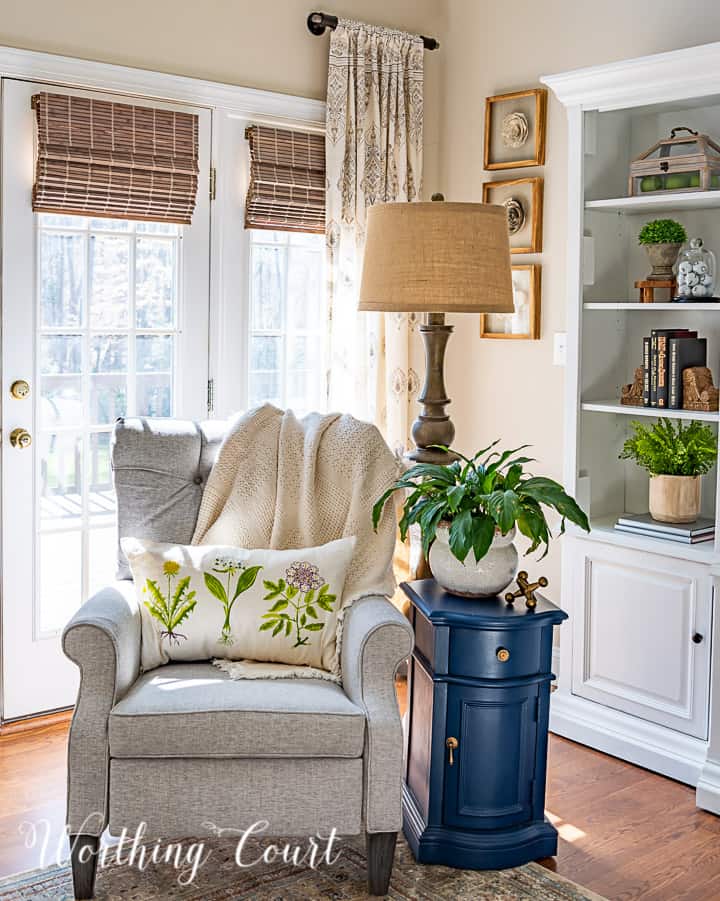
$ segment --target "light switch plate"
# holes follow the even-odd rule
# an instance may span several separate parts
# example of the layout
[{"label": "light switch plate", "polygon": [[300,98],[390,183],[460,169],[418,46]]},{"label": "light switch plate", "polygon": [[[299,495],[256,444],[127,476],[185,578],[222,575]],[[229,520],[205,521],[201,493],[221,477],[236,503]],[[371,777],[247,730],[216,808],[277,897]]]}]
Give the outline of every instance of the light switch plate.
[{"label": "light switch plate", "polygon": [[553,365],[560,366],[566,366],[566,352],[567,332],[554,332],[553,357]]}]

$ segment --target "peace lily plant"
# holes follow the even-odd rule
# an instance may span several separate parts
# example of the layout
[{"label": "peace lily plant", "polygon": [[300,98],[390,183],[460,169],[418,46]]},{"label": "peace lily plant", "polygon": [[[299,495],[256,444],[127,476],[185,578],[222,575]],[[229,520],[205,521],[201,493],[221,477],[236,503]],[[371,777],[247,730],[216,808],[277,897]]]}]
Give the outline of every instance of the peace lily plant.
[{"label": "peace lily plant", "polygon": [[566,519],[589,532],[588,516],[557,482],[545,477],[528,475],[523,467],[534,459],[519,455],[528,445],[505,451],[496,450],[498,440],[469,458],[453,451],[459,458],[447,465],[421,463],[412,467],[379,498],[373,509],[373,525],[377,527],[385,505],[395,491],[407,492],[399,525],[401,537],[405,539],[411,526],[418,524],[422,538],[422,546],[434,576],[441,586],[453,593],[471,597],[494,596],[503,590],[515,577],[518,559],[513,542],[517,529],[530,540],[529,554],[544,546],[543,558],[548,551],[551,534],[544,508],[552,508],[561,516],[560,533],[564,533]]}]

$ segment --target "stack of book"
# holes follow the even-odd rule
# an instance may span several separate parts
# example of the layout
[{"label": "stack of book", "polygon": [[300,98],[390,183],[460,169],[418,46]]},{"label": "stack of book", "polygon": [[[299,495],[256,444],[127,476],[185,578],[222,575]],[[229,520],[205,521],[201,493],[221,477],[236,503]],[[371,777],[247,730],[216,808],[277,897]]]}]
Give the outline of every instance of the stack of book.
[{"label": "stack of book", "polygon": [[698,338],[698,332],[685,329],[653,329],[650,336],[643,338],[643,401],[645,406],[669,409],[683,409],[683,388],[682,373],[685,368],[707,365],[707,338]]},{"label": "stack of book", "polygon": [[714,540],[715,526],[713,519],[700,517],[696,521],[689,523],[666,523],[654,520],[649,513],[644,514],[625,514],[618,519],[615,525],[616,530],[633,534],[656,538],[660,538],[687,544],[694,544]]}]

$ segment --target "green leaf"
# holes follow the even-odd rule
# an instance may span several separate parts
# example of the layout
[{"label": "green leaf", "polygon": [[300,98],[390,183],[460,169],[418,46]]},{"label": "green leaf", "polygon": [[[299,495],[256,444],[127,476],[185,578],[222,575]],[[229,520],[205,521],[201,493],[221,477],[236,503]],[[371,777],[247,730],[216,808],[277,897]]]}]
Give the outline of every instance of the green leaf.
[{"label": "green leaf", "polygon": [[472,545],[472,514],[470,510],[464,511],[452,521],[449,532],[449,543],[450,549],[453,554],[460,562],[464,562],[469,552]]},{"label": "green leaf", "polygon": [[[313,618],[317,619],[318,617],[317,610],[311,605],[307,605],[306,610],[307,615]],[[319,600],[318,603],[319,605]]]},{"label": "green leaf", "polygon": [[263,580],[263,585],[266,590],[276,592],[280,592],[281,590],[278,584],[273,582],[270,580]]},{"label": "green leaf", "polygon": [[236,588],[233,596],[233,600],[253,586],[259,572],[263,567],[258,565],[256,566],[249,567],[243,571],[238,580]]},{"label": "green leaf", "polygon": [[284,627],[283,621],[279,621],[276,626],[273,630],[272,635],[272,637],[276,636]]},{"label": "green leaf", "polygon": [[321,597],[316,601],[317,605],[327,612],[331,612],[333,608],[333,601],[328,601],[328,597]]},{"label": "green leaf", "polygon": [[452,513],[455,513],[466,496],[467,490],[466,485],[456,485],[447,491],[447,503],[449,508]]},{"label": "green leaf", "polygon": [[315,589],[311,589],[306,592],[304,599],[306,605],[313,601],[315,597]]},{"label": "green leaf", "polygon": [[214,596],[224,604],[228,603],[227,595],[224,587],[220,581],[215,576],[208,572],[204,572],[204,580],[207,588]]},{"label": "green leaf", "polygon": [[307,617],[304,613],[302,614],[301,614],[299,622],[301,627],[304,627],[307,621]]},{"label": "green leaf", "polygon": [[319,590],[319,596],[326,594],[329,589],[329,585],[328,583],[324,583]]},{"label": "green leaf", "polygon": [[487,505],[488,511],[494,519],[503,534],[507,533],[515,523],[516,517],[520,509],[520,499],[514,490],[497,490],[487,497]]},{"label": "green leaf", "polygon": [[283,598],[277,601],[270,607],[270,612],[275,612],[286,609],[288,606],[288,601]]},{"label": "green leaf", "polygon": [[295,586],[289,585],[286,589],[286,597],[289,599],[293,599],[298,594],[298,590]]},{"label": "green leaf", "polygon": [[472,521],[471,533],[472,545],[476,561],[481,560],[487,553],[493,540],[495,533],[495,521],[489,516],[484,514],[473,516]]},{"label": "green leaf", "polygon": [[589,532],[590,528],[587,517],[574,499],[570,497],[558,483],[548,478],[542,477],[533,477],[521,483],[518,487],[518,494],[522,497],[529,497],[538,502],[554,508],[559,514]]},{"label": "green leaf", "polygon": [[289,636],[292,630],[292,621],[288,618],[285,624],[285,636]]},{"label": "green leaf", "polygon": [[321,622],[316,623],[310,623],[305,626],[305,631],[319,631],[323,629],[325,624]]},{"label": "green leaf", "polygon": [[274,628],[275,624],[273,621],[269,621],[262,623],[259,628],[259,631],[266,631],[271,629]]}]

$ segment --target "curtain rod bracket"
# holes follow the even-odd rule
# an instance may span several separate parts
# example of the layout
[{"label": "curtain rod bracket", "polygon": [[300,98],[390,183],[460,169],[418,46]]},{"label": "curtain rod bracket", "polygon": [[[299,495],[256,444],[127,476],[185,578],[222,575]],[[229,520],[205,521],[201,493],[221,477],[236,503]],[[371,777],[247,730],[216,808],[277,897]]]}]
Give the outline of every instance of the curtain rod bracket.
[{"label": "curtain rod bracket", "polygon": [[[327,28],[334,30],[338,24],[338,17],[321,12],[311,12],[307,18],[307,25],[308,29],[314,36],[322,36]],[[437,39],[429,37],[421,36],[425,50],[437,50],[441,46]]]}]

